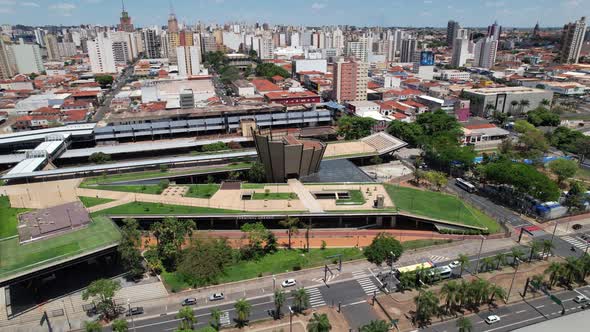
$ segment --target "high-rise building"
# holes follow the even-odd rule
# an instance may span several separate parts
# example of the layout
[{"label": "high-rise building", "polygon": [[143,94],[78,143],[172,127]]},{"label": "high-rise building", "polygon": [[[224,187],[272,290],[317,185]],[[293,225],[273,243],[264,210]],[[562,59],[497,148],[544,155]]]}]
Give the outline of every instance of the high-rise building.
[{"label": "high-rise building", "polygon": [[12,51],[8,45],[4,41],[1,37],[0,40],[0,79],[9,79],[13,77],[16,73],[16,69],[13,62]]},{"label": "high-rise building", "polygon": [[116,63],[113,46],[113,41],[101,31],[94,40],[88,40],[88,54],[90,59],[91,69],[93,73],[117,73]]},{"label": "high-rise building", "polygon": [[365,37],[360,37],[358,41],[353,41],[347,42],[346,47],[346,54],[355,58],[362,62],[368,62],[369,48],[369,39]]},{"label": "high-rise building", "polygon": [[58,51],[60,58],[69,57],[75,56],[77,54],[76,49],[76,45],[72,42],[59,42],[58,44],[57,42],[58,50]]},{"label": "high-rise building", "polygon": [[331,47],[338,49],[343,49],[344,47],[344,38],[342,30],[341,30],[338,28],[336,28],[333,32],[332,38],[333,40],[333,46]]},{"label": "high-rise building", "polygon": [[446,39],[448,47],[452,47],[454,43],[454,41],[457,35],[457,30],[459,30],[460,26],[458,22],[451,20],[448,22],[447,29],[447,34]]},{"label": "high-rise building", "polygon": [[493,22],[495,23],[489,26],[488,25],[487,36],[490,37],[491,37],[497,40],[501,39],[500,38],[501,32],[502,27],[497,24],[497,22]]},{"label": "high-rise building", "polygon": [[368,63],[361,62],[353,58],[348,60],[341,59],[333,65],[333,98],[340,103],[351,101],[358,101],[367,100],[368,68]]},{"label": "high-rise building", "polygon": [[199,75],[200,71],[200,65],[201,61],[200,56],[200,49],[195,46],[179,46],[176,51],[178,67],[178,72],[180,76],[185,77]]},{"label": "high-rise building", "polygon": [[36,28],[34,32],[35,36],[35,40],[37,44],[38,44],[42,47],[45,47],[45,38],[44,40],[45,35],[45,31],[39,28]]},{"label": "high-rise building", "polygon": [[401,45],[400,62],[405,63],[413,62],[414,61],[414,57],[417,49],[417,40],[414,38],[410,36],[409,38],[403,39]]},{"label": "high-rise building", "polygon": [[40,49],[37,44],[26,44],[21,40],[19,44],[15,44],[11,45],[12,53],[13,53],[16,66],[18,72],[24,74],[36,73],[38,74],[46,70],[43,64]]},{"label": "high-rise building", "polygon": [[469,35],[467,29],[459,29],[457,32],[457,36],[454,41],[453,45],[451,65],[455,67],[460,67],[464,66],[467,60],[469,43]]},{"label": "high-rise building", "polygon": [[498,45],[498,40],[491,36],[482,38],[475,43],[474,58],[474,66],[488,69],[494,66],[496,58],[496,54]]},{"label": "high-rise building", "polygon": [[561,40],[560,59],[562,63],[578,63],[579,58],[583,43],[586,31],[586,24],[585,17],[583,17],[575,22],[566,24],[563,29]]},{"label": "high-rise building", "polygon": [[125,8],[123,0],[122,1],[122,10],[120,19],[120,23],[118,26],[118,31],[132,32],[134,31],[134,27],[132,23],[131,18]]},{"label": "high-rise building", "polygon": [[59,51],[57,38],[55,35],[51,34],[46,34],[44,38],[45,40],[45,44],[47,49],[48,59],[51,61],[55,61],[60,60],[60,56]]},{"label": "high-rise building", "polygon": [[147,58],[159,58],[162,56],[161,51],[161,42],[160,38],[155,30],[149,29],[144,29],[142,33],[142,40],[145,54]]}]

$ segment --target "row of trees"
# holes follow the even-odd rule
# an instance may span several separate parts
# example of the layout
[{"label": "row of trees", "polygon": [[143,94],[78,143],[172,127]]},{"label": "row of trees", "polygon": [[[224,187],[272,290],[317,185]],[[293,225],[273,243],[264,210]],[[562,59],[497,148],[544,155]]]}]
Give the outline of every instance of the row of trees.
[{"label": "row of trees", "polygon": [[345,140],[356,140],[368,136],[372,133],[373,128],[377,122],[371,118],[363,117],[349,116],[345,115],[339,119],[338,124],[338,135],[344,137]]},{"label": "row of trees", "polygon": [[[555,262],[551,263],[548,268],[544,271],[544,275],[538,276],[534,276],[532,280],[536,281],[540,286],[541,282],[550,288],[557,284],[564,286],[570,286],[572,282],[584,283],[584,279],[590,275],[590,255],[586,254],[581,257],[568,257],[564,263]],[[545,282],[544,278],[546,275],[549,279]]]}]

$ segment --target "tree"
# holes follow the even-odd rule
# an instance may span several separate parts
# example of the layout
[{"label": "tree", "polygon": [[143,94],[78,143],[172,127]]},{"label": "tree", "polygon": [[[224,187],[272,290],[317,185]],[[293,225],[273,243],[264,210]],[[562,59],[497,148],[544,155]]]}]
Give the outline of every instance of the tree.
[{"label": "tree", "polygon": [[221,327],[221,318],[222,314],[221,310],[217,309],[218,308],[215,308],[211,309],[211,314],[210,323],[211,327],[213,327],[215,331],[219,331]]},{"label": "tree", "polygon": [[181,251],[180,249],[186,238],[192,236],[192,231],[195,227],[194,221],[189,219],[179,219],[171,217],[166,217],[163,221],[154,223],[151,228],[153,234],[157,241],[157,248],[159,257],[168,267],[172,267],[176,264]]},{"label": "tree", "polygon": [[561,159],[561,158],[552,161],[548,164],[549,168],[558,178],[558,184],[562,184],[564,180],[573,177],[576,173],[578,169],[577,163],[573,160]]},{"label": "tree", "polygon": [[281,315],[281,310],[285,302],[286,298],[284,291],[280,289],[276,289],[274,293],[275,316],[275,319],[280,319],[282,314]]},{"label": "tree", "polygon": [[89,162],[97,164],[103,164],[108,163],[111,159],[110,155],[106,154],[102,152],[96,152],[91,154],[88,160],[89,160]]},{"label": "tree", "polygon": [[532,260],[534,256],[537,252],[537,255],[539,251],[543,246],[542,241],[534,240],[533,240],[530,247],[529,260],[528,258],[529,263],[533,261]]},{"label": "tree", "polygon": [[558,126],[560,123],[560,118],[558,114],[551,111],[544,107],[539,107],[527,113],[527,121],[535,126],[535,127],[540,126]]},{"label": "tree", "polygon": [[125,269],[129,271],[129,277],[132,279],[136,279],[142,276],[145,271],[143,264],[143,259],[140,252],[141,240],[141,233],[138,229],[138,224],[136,220],[132,218],[125,218],[123,221],[123,225],[120,230],[121,234],[121,240],[118,247],[118,251]]},{"label": "tree", "polygon": [[105,88],[108,86],[112,85],[114,78],[110,75],[97,75],[99,76],[95,76],[95,82],[99,84],[102,87],[100,88]]},{"label": "tree", "polygon": [[239,69],[233,66],[224,66],[226,67],[222,67],[219,71],[220,75],[220,80],[225,84],[229,84],[239,79],[240,78],[240,74]]},{"label": "tree", "polygon": [[458,259],[457,259],[459,263],[460,268],[460,272],[459,276],[462,276],[463,272],[465,268],[469,263],[469,258],[467,255],[463,254],[459,254]]},{"label": "tree", "polygon": [[502,265],[506,265],[507,263],[507,256],[505,253],[501,252],[494,256],[494,258],[496,262],[496,269],[499,270]]},{"label": "tree", "polygon": [[190,307],[184,307],[179,310],[179,311],[176,316],[177,319],[180,319],[180,322],[179,329],[184,330],[192,330],[193,327],[196,322],[197,321],[192,308]]},{"label": "tree", "polygon": [[542,255],[544,258],[546,254],[551,254],[552,250],[554,247],[553,242],[549,240],[546,239],[542,241]]},{"label": "tree", "polygon": [[403,248],[400,242],[391,235],[387,233],[382,232],[377,235],[373,240],[371,244],[364,250],[364,254],[368,261],[377,265],[381,265],[385,261],[389,265],[398,260],[403,252]]},{"label": "tree", "polygon": [[448,178],[446,174],[442,172],[434,171],[429,171],[424,173],[424,178],[434,187],[436,191],[438,191],[448,183]]},{"label": "tree", "polygon": [[333,328],[332,327],[329,321],[327,314],[323,314],[313,313],[312,317],[309,321],[307,327],[307,331],[310,332],[325,332],[329,331]]},{"label": "tree", "polygon": [[505,124],[508,119],[508,115],[505,113],[499,111],[495,111],[492,113],[492,117],[498,124],[502,125],[501,126]]},{"label": "tree", "polygon": [[264,183],[266,180],[266,171],[263,164],[259,162],[255,162],[249,170],[248,173],[248,181],[252,183]]},{"label": "tree", "polygon": [[110,319],[117,316],[116,306],[113,300],[115,294],[121,287],[120,282],[115,280],[107,279],[100,279],[92,282],[82,293],[82,299],[87,300],[91,298],[98,312],[106,319]]},{"label": "tree", "polygon": [[520,110],[520,114],[524,113],[524,108],[529,106],[530,105],[530,101],[526,99],[523,99],[519,101]]},{"label": "tree", "polygon": [[102,331],[102,327],[99,321],[88,321],[84,322],[84,328],[85,332],[98,332]]},{"label": "tree", "polygon": [[391,135],[399,138],[406,142],[412,146],[419,146],[421,143],[421,138],[423,134],[423,130],[421,126],[415,122],[409,123],[398,121],[391,121],[387,128],[387,132]]},{"label": "tree", "polygon": [[242,298],[235,303],[234,307],[236,311],[238,317],[236,318],[237,326],[239,327],[243,327],[248,324],[251,309],[251,305],[246,299]]},{"label": "tree", "polygon": [[194,239],[188,248],[184,250],[180,256],[177,272],[183,277],[185,281],[189,283],[194,287],[203,286],[217,282],[218,278],[223,272],[224,267],[232,261],[233,250],[230,246],[225,238]]},{"label": "tree", "polygon": [[118,320],[114,320],[112,324],[112,328],[114,332],[127,332],[128,330],[128,324],[126,320],[124,319],[116,319]]},{"label": "tree", "polygon": [[391,324],[383,320],[372,320],[367,324],[363,326],[360,328],[360,332],[387,332],[390,330]]},{"label": "tree", "polygon": [[528,131],[532,131],[536,129],[533,125],[525,120],[519,120],[515,121],[514,127],[513,127],[515,131],[522,134],[528,132]]},{"label": "tree", "polygon": [[586,188],[584,184],[580,181],[573,181],[570,186],[570,189],[567,194],[564,202],[564,206],[567,206],[569,211],[581,211],[585,208],[586,192]]},{"label": "tree", "polygon": [[365,117],[349,116],[346,115],[340,118],[338,122],[338,135],[343,136],[345,140],[356,140],[370,135],[373,127],[376,123],[374,119]]},{"label": "tree", "polygon": [[298,232],[298,226],[300,222],[298,218],[292,217],[288,217],[285,219],[280,221],[279,224],[284,227],[287,228],[288,238],[288,249],[291,249],[291,238],[292,234],[297,234]]},{"label": "tree", "polygon": [[216,142],[204,145],[201,148],[203,152],[212,152],[221,151],[229,149],[228,145],[226,143],[219,141],[220,142]]},{"label": "tree", "polygon": [[486,272],[494,268],[496,264],[495,259],[494,257],[485,257],[481,259],[481,268],[479,268],[485,272]]},{"label": "tree", "polygon": [[507,295],[505,289],[495,284],[494,284],[489,287],[489,291],[490,295],[489,302],[491,304],[493,304],[496,299],[505,300]]},{"label": "tree", "polygon": [[518,105],[518,101],[514,100],[510,102],[510,113],[513,114],[514,114],[514,108]]},{"label": "tree", "polygon": [[441,289],[441,294],[445,300],[445,312],[450,313],[452,312],[454,307],[457,303],[459,292],[459,285],[456,281],[452,280],[443,285]]},{"label": "tree", "polygon": [[301,288],[291,291],[293,298],[293,302],[295,311],[298,313],[302,313],[309,305],[309,296],[307,292],[306,292],[304,288]]},{"label": "tree", "polygon": [[471,332],[473,327],[471,320],[463,316],[458,319],[457,318],[456,325],[457,327],[459,332]]},{"label": "tree", "polygon": [[268,234],[269,232],[264,225],[260,221],[255,223],[247,223],[241,226],[241,231],[245,233],[248,239],[248,244],[245,251],[243,253],[245,254],[245,258],[255,258],[264,253],[262,244],[267,240],[269,236]]},{"label": "tree", "polygon": [[511,250],[510,256],[511,256],[513,261],[512,263],[515,268],[516,266],[520,263],[518,262],[523,260],[524,253],[517,247],[513,247]]},{"label": "tree", "polygon": [[284,78],[287,78],[291,76],[289,72],[287,70],[280,66],[278,66],[272,63],[261,63],[256,66],[255,70],[255,74],[258,76],[262,76],[270,79],[274,76],[280,76]]},{"label": "tree", "polygon": [[416,311],[414,321],[416,323],[421,327],[428,323],[431,317],[437,314],[439,310],[439,298],[431,291],[420,291],[419,295],[414,298],[414,300],[416,307]]}]

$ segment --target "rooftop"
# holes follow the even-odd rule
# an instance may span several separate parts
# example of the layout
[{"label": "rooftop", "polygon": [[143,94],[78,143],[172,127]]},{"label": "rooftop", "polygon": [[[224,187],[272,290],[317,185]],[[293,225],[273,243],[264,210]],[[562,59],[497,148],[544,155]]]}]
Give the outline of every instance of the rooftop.
[{"label": "rooftop", "polygon": [[253,79],[251,82],[256,88],[259,92],[263,92],[280,91],[282,90],[279,86],[265,79]]},{"label": "rooftop", "polygon": [[491,87],[485,88],[467,89],[463,90],[468,93],[480,94],[489,95],[493,95],[501,93],[547,93],[547,91],[540,89],[525,87],[520,86],[516,87]]}]

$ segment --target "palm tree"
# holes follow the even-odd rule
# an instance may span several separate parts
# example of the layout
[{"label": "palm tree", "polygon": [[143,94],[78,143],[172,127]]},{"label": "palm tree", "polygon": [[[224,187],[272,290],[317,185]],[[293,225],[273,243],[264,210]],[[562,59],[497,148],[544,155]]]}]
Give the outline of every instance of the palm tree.
[{"label": "palm tree", "polygon": [[549,109],[551,109],[551,101],[548,99],[543,99],[541,102],[541,104],[545,106],[549,106]]},{"label": "palm tree", "polygon": [[294,290],[291,292],[293,296],[293,303],[295,307],[296,312],[300,313],[304,311],[309,305],[309,296],[307,292],[306,292],[304,288],[301,288]]},{"label": "palm tree", "polygon": [[543,247],[543,243],[540,241],[534,240],[531,244],[529,258],[529,263],[531,262],[534,255],[536,253]]},{"label": "palm tree", "polygon": [[566,279],[568,286],[574,280],[580,280],[583,272],[583,267],[581,263],[577,258],[573,257],[567,257],[566,260],[564,267],[564,275]]},{"label": "palm tree", "polygon": [[518,247],[513,247],[511,250],[510,256],[513,258],[513,262],[512,263],[515,268],[518,263],[518,261],[522,261],[522,258],[524,254]]},{"label": "palm tree", "polygon": [[459,285],[456,281],[452,280],[443,285],[441,289],[441,293],[445,300],[445,312],[450,313],[457,301],[459,293]]},{"label": "palm tree", "polygon": [[489,287],[490,299],[489,297],[489,302],[490,304],[494,303],[495,299],[505,300],[507,294],[505,290],[501,287],[495,284],[493,284]]},{"label": "palm tree", "polygon": [[371,323],[365,325],[361,327],[359,331],[362,332],[388,332],[391,326],[389,323],[383,320],[373,320],[369,322]]},{"label": "palm tree", "polygon": [[329,331],[333,328],[332,327],[329,321],[327,314],[323,314],[313,313],[312,317],[309,321],[307,327],[307,331],[310,332],[324,332]]},{"label": "palm tree", "polygon": [[532,276],[531,281],[532,286],[537,289],[540,289],[544,281],[544,275],[542,274],[537,274]]},{"label": "palm tree", "polygon": [[524,108],[529,106],[530,104],[529,100],[523,99],[519,101],[520,108],[520,112],[521,114],[524,113]]},{"label": "palm tree", "polygon": [[246,323],[248,322],[251,309],[251,304],[244,298],[242,298],[235,303],[234,307],[238,316],[236,320],[237,322],[237,326],[239,327],[243,327],[248,324]]},{"label": "palm tree", "polygon": [[288,248],[291,249],[291,238],[292,234],[297,234],[298,232],[299,219],[297,218],[291,217],[287,217],[287,218],[279,222],[280,225],[287,228],[288,238],[289,243],[288,244]]},{"label": "palm tree", "polygon": [[514,111],[513,113],[515,107],[519,104],[518,101],[514,100],[509,104],[511,104],[510,111],[513,115]]},{"label": "palm tree", "polygon": [[414,318],[414,322],[419,324],[419,326],[423,326],[425,323],[429,322],[431,317],[435,315],[439,312],[439,298],[431,291],[420,291],[419,295],[414,298],[414,300],[416,307],[416,314]]},{"label": "palm tree", "polygon": [[180,323],[179,329],[184,330],[192,330],[193,327],[196,322],[196,319],[193,311],[192,308],[188,307],[184,307],[177,313],[176,318],[181,320]]},{"label": "palm tree", "polygon": [[467,318],[463,316],[456,321],[456,325],[458,329],[459,332],[471,332],[472,330],[472,322]]},{"label": "palm tree", "polygon": [[462,274],[465,268],[469,263],[469,258],[467,255],[463,254],[459,254],[458,259],[457,259],[459,263],[460,269],[460,275],[458,276],[462,276]]},{"label": "palm tree", "polygon": [[211,310],[211,312],[210,325],[217,331],[219,331],[221,327],[221,322],[220,322],[222,314],[222,313],[219,309],[215,308]]},{"label": "palm tree", "polygon": [[481,261],[481,270],[485,271],[486,272],[494,268],[495,264],[495,258],[493,257],[484,257]]},{"label": "palm tree", "polygon": [[113,321],[112,328],[114,332],[127,332],[128,330],[128,324],[126,320],[122,319],[118,319]]},{"label": "palm tree", "polygon": [[496,254],[494,258],[496,262],[496,269],[499,270],[502,265],[506,265],[507,261],[507,256],[505,253],[501,252],[497,254]]},{"label": "palm tree", "polygon": [[280,319],[282,306],[284,305],[286,297],[284,291],[280,289],[276,289],[274,295],[275,315],[275,319]]},{"label": "palm tree", "polygon": [[87,332],[98,332],[102,331],[102,327],[99,321],[87,321],[85,322],[84,323],[84,331]]},{"label": "palm tree", "polygon": [[465,280],[461,280],[461,282],[459,285],[458,295],[457,302],[459,302],[459,306],[462,307],[468,302],[469,292],[469,285]]},{"label": "palm tree", "polygon": [[562,274],[563,272],[563,265],[559,263],[555,262],[552,262],[549,266],[544,272],[544,273],[549,274],[549,287],[553,287]]},{"label": "palm tree", "polygon": [[492,104],[486,104],[485,109],[485,115],[486,117],[490,115],[489,114],[496,110],[495,106]]},{"label": "palm tree", "polygon": [[552,253],[552,249],[554,248],[554,245],[552,241],[544,239],[542,243],[542,255],[544,259],[546,254],[548,255]]}]

